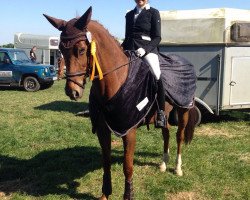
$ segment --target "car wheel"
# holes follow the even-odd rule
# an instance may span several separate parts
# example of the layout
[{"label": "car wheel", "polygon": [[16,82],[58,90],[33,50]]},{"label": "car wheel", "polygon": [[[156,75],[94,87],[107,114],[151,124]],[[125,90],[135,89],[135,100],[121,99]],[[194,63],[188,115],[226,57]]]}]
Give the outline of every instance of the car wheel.
[{"label": "car wheel", "polygon": [[29,92],[34,92],[39,90],[40,88],[40,84],[36,78],[31,76],[29,76],[25,78],[23,84],[24,89]]}]

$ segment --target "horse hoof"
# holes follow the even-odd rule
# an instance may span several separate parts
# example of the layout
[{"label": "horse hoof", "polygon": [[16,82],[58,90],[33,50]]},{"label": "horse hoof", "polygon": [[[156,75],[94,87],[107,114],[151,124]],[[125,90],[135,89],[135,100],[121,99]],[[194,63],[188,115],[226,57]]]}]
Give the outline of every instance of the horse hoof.
[{"label": "horse hoof", "polygon": [[165,162],[163,162],[159,165],[160,171],[161,172],[166,172],[166,167],[167,169]]},{"label": "horse hoof", "polygon": [[183,176],[183,171],[180,169],[175,169],[174,172],[177,176]]}]

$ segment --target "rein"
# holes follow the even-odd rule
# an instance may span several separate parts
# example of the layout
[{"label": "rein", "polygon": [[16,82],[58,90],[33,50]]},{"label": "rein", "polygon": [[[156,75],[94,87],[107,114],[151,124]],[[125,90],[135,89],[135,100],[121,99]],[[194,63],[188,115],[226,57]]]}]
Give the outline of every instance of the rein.
[{"label": "rein", "polygon": [[[65,74],[66,78],[66,80],[70,81],[74,83],[80,87],[84,89],[85,82],[84,84],[82,84],[72,79],[72,77],[84,76],[84,78],[89,77],[91,69],[93,70],[96,68],[91,68],[90,64],[88,64],[87,70],[84,72],[68,73]],[[91,79],[92,81],[98,78],[101,80],[103,77],[123,67],[137,60],[139,57],[136,58],[130,61],[129,62],[116,67],[104,73],[101,73],[100,75],[100,67],[98,62],[97,60],[98,65],[97,70],[98,68],[99,75],[95,75],[95,77],[92,73]],[[90,59],[88,55],[88,60]],[[78,59],[76,60],[80,63]],[[96,48],[95,46],[94,48]]]},{"label": "rein", "polygon": [[[126,63],[114,68],[114,69],[108,71],[104,73],[103,72],[103,76],[109,75],[108,74],[113,72],[131,63],[137,60],[139,57],[136,58],[132,60],[127,63]],[[99,75],[95,75],[97,76],[94,76],[94,79],[99,78]]]}]

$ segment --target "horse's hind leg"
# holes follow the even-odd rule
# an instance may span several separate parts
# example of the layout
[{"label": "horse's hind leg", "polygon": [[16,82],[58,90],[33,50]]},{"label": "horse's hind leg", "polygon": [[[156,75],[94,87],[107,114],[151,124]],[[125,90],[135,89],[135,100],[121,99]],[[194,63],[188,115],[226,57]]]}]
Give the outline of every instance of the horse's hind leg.
[{"label": "horse's hind leg", "polygon": [[104,172],[103,176],[102,195],[99,199],[100,200],[107,200],[109,195],[113,194],[112,193],[111,174],[111,133],[109,130],[106,126],[107,125],[102,125],[104,126],[98,127],[97,132],[98,139],[102,150],[103,168]]},{"label": "horse's hind leg", "polygon": [[175,172],[178,176],[182,176],[183,174],[182,168],[181,167],[182,163],[181,152],[182,145],[184,141],[185,133],[185,129],[187,125],[188,121],[189,114],[189,110],[188,109],[180,108],[178,110],[178,129],[176,134],[177,146],[177,152],[176,163]]},{"label": "horse's hind leg", "polygon": [[125,185],[124,196],[124,200],[130,200],[134,199],[133,184],[133,179],[132,181],[133,173],[133,167],[134,155],[136,140],[136,131],[137,130],[133,129],[127,135],[123,137],[124,155],[123,170],[125,177]]}]

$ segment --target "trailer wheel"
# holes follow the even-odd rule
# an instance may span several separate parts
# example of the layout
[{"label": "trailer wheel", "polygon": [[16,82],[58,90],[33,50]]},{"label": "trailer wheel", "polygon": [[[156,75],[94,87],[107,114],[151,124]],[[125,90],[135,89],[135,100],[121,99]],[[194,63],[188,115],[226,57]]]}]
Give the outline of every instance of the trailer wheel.
[{"label": "trailer wheel", "polygon": [[[178,114],[177,109],[173,109],[170,114],[170,123],[174,125],[178,125]],[[195,121],[195,126],[197,126],[201,123],[202,115],[200,110],[196,105],[195,107],[195,114],[196,112]]]},{"label": "trailer wheel", "polygon": [[34,92],[39,90],[40,88],[40,84],[36,78],[32,76],[29,76],[25,78],[23,84],[24,89],[29,92]]}]

